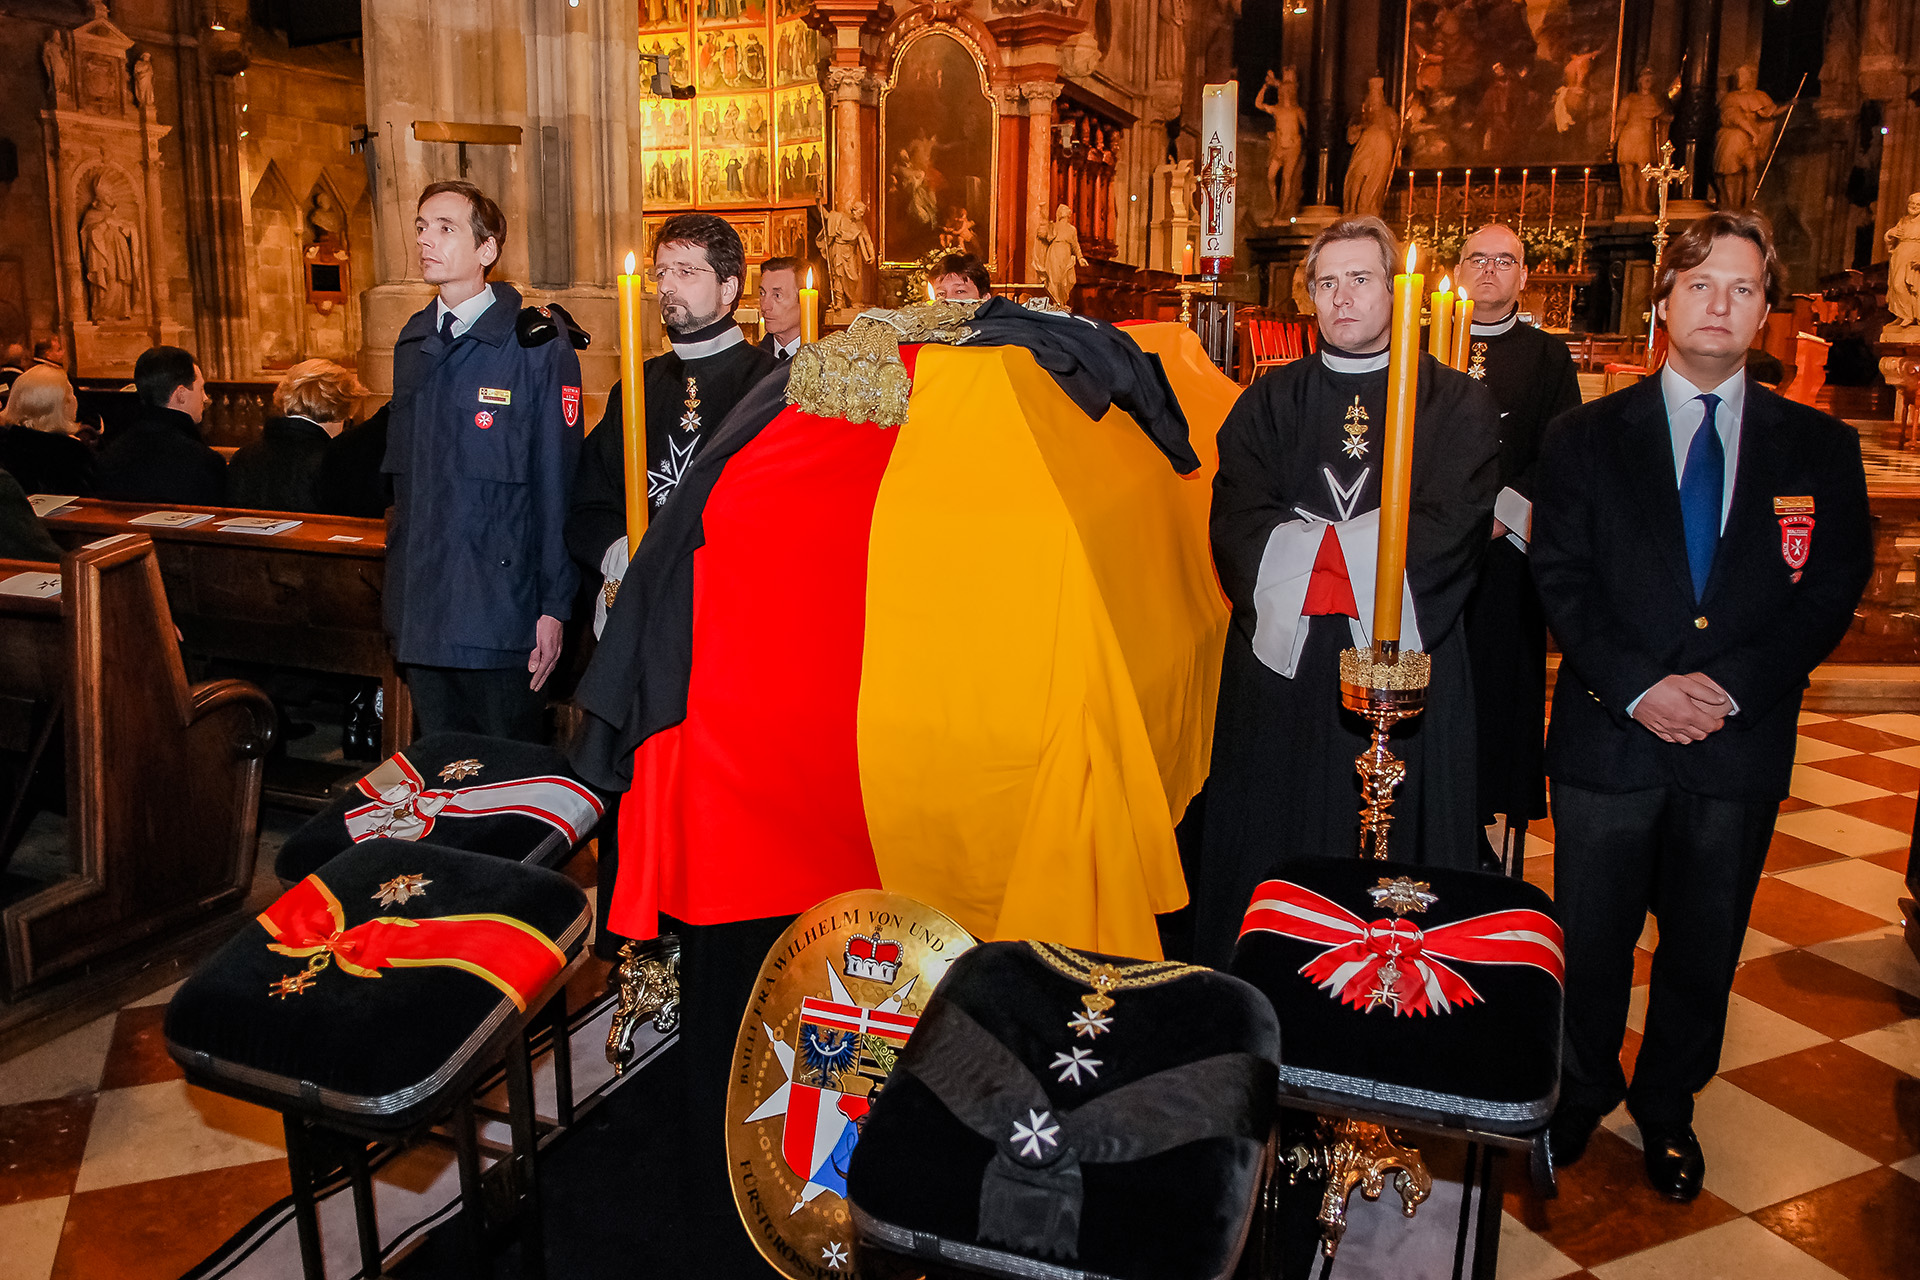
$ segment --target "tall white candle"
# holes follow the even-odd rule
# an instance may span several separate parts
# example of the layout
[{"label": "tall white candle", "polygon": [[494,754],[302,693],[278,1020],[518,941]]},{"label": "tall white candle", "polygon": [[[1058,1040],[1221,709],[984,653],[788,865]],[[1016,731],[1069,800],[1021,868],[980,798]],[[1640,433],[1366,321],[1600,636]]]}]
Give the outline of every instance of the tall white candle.
[{"label": "tall white candle", "polygon": [[1203,209],[1199,268],[1202,276],[1218,276],[1231,270],[1235,246],[1234,215],[1234,176],[1237,169],[1238,82],[1234,80],[1219,84],[1203,86],[1200,146],[1200,185]]}]

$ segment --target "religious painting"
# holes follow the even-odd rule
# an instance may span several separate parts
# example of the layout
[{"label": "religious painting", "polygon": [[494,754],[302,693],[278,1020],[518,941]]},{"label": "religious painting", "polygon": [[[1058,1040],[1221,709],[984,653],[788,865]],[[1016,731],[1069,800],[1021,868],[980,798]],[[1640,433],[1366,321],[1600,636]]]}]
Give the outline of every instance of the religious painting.
[{"label": "religious painting", "polygon": [[825,101],[823,92],[815,85],[807,85],[797,89],[777,91],[775,95],[776,142],[783,147],[796,143],[817,143],[825,140]]},{"label": "religious painting", "polygon": [[768,83],[769,68],[764,31],[704,31],[699,38],[697,61],[698,86],[703,93],[745,88],[764,88]]},{"label": "religious painting", "polygon": [[777,200],[817,200],[825,191],[825,158],[820,143],[781,146],[777,167]]},{"label": "religious painting", "polygon": [[1402,103],[1403,135],[1398,169],[1522,165],[1588,165],[1606,162],[1614,136],[1624,0],[1413,0],[1408,11],[1405,45],[1407,76]]},{"label": "religious painting", "polygon": [[764,25],[767,20],[767,0],[693,0],[695,16],[700,27],[739,25]]},{"label": "religious painting", "polygon": [[[667,56],[671,82],[676,86],[684,88],[693,84],[693,71],[687,38],[684,34],[673,33],[662,35],[643,35],[639,42],[639,50],[645,60],[663,55]],[[644,80],[653,74],[652,67],[657,64],[648,61],[643,63],[642,74]]]},{"label": "religious painting", "polygon": [[691,101],[646,99],[642,105],[642,145],[647,151],[683,149],[692,145],[692,117],[693,105]]},{"label": "religious painting", "polygon": [[689,22],[689,0],[638,0],[639,24],[642,30],[662,28],[684,28]]},{"label": "religious painting", "polygon": [[750,263],[757,263],[769,256],[769,228],[767,214],[750,214],[735,216],[727,216],[726,220],[734,227],[741,237],[745,259]]},{"label": "religious painting", "polygon": [[808,210],[801,208],[774,211],[770,216],[769,256],[808,257],[812,251],[808,233]]},{"label": "religious painting", "polygon": [[818,34],[802,22],[781,23],[776,29],[774,61],[775,84],[781,86],[806,83],[817,83],[818,75],[817,67],[821,57]]},{"label": "religious painting", "polygon": [[900,52],[882,98],[880,131],[885,195],[882,202],[881,257],[889,264],[912,265],[932,252],[966,243],[978,245],[990,242],[993,210],[996,134],[994,105],[977,52],[948,31],[928,31],[911,40]]},{"label": "religious painting", "polygon": [[694,197],[692,186],[693,161],[691,150],[682,148],[673,150],[643,150],[643,160],[646,203],[648,207],[671,206],[691,207]]}]

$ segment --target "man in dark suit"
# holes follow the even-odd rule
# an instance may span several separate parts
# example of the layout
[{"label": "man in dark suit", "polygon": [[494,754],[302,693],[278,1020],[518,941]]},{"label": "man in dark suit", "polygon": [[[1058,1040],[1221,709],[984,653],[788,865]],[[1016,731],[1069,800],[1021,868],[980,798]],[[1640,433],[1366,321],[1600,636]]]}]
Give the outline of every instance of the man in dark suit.
[{"label": "man in dark suit", "polygon": [[758,300],[764,331],[763,337],[757,345],[783,363],[791,359],[801,345],[803,300],[800,295],[803,264],[799,258],[775,257],[763,262],[759,275]]},{"label": "man in dark suit", "polygon": [[[1753,215],[1719,212],[1695,222],[1672,245],[1655,286],[1655,308],[1671,339],[1667,366],[1637,385],[1561,416],[1548,433],[1538,470],[1531,555],[1539,594],[1563,655],[1546,752],[1555,824],[1555,891],[1566,940],[1566,1054],[1561,1094],[1548,1142],[1559,1165],[1577,1160],[1597,1122],[1623,1100],[1639,1127],[1650,1182],[1671,1199],[1691,1200],[1701,1189],[1705,1161],[1692,1126],[1694,1096],[1717,1070],[1730,988],[1780,801],[1787,797],[1801,696],[1810,673],[1844,635],[1872,567],[1868,501],[1857,434],[1844,423],[1766,390],[1744,368],[1747,350],[1785,283],[1765,222]],[[1634,945],[1650,909],[1660,921],[1643,1041],[1630,1088],[1619,1061],[1632,981]]]},{"label": "man in dark suit", "polygon": [[142,353],[135,363],[134,381],[141,407],[139,419],[111,433],[100,455],[94,488],[98,497],[122,501],[217,506],[225,504],[226,466],[222,457],[201,439],[199,426],[208,401],[202,372],[192,354],[177,347],[157,346]]}]

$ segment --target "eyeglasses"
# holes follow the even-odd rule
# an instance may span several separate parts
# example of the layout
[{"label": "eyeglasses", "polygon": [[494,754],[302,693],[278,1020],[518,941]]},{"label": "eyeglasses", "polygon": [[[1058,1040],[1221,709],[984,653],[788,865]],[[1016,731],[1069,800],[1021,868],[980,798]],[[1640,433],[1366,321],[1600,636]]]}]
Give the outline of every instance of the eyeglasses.
[{"label": "eyeglasses", "polygon": [[715,274],[713,268],[705,266],[677,265],[673,266],[656,266],[647,270],[646,277],[657,285],[670,277],[682,283],[688,282],[701,273]]},{"label": "eyeglasses", "polygon": [[1492,269],[1503,273],[1513,270],[1520,265],[1519,259],[1510,254],[1488,255],[1476,253],[1463,259],[1462,265],[1477,272]]}]

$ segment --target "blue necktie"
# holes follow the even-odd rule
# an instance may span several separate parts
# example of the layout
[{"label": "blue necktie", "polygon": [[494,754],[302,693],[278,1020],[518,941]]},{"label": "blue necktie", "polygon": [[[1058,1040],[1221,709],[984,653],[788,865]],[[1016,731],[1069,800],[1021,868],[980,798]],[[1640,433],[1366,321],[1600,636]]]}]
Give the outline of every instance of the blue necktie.
[{"label": "blue necktie", "polygon": [[1706,406],[1701,426],[1694,435],[1688,451],[1680,487],[1680,497],[1687,554],[1696,600],[1702,599],[1709,578],[1721,532],[1725,459],[1724,449],[1715,421],[1720,398],[1709,393],[1696,397]]},{"label": "blue necktie", "polygon": [[444,313],[439,333],[444,342],[451,343],[454,338],[453,329],[457,319],[454,313],[450,310]]}]

